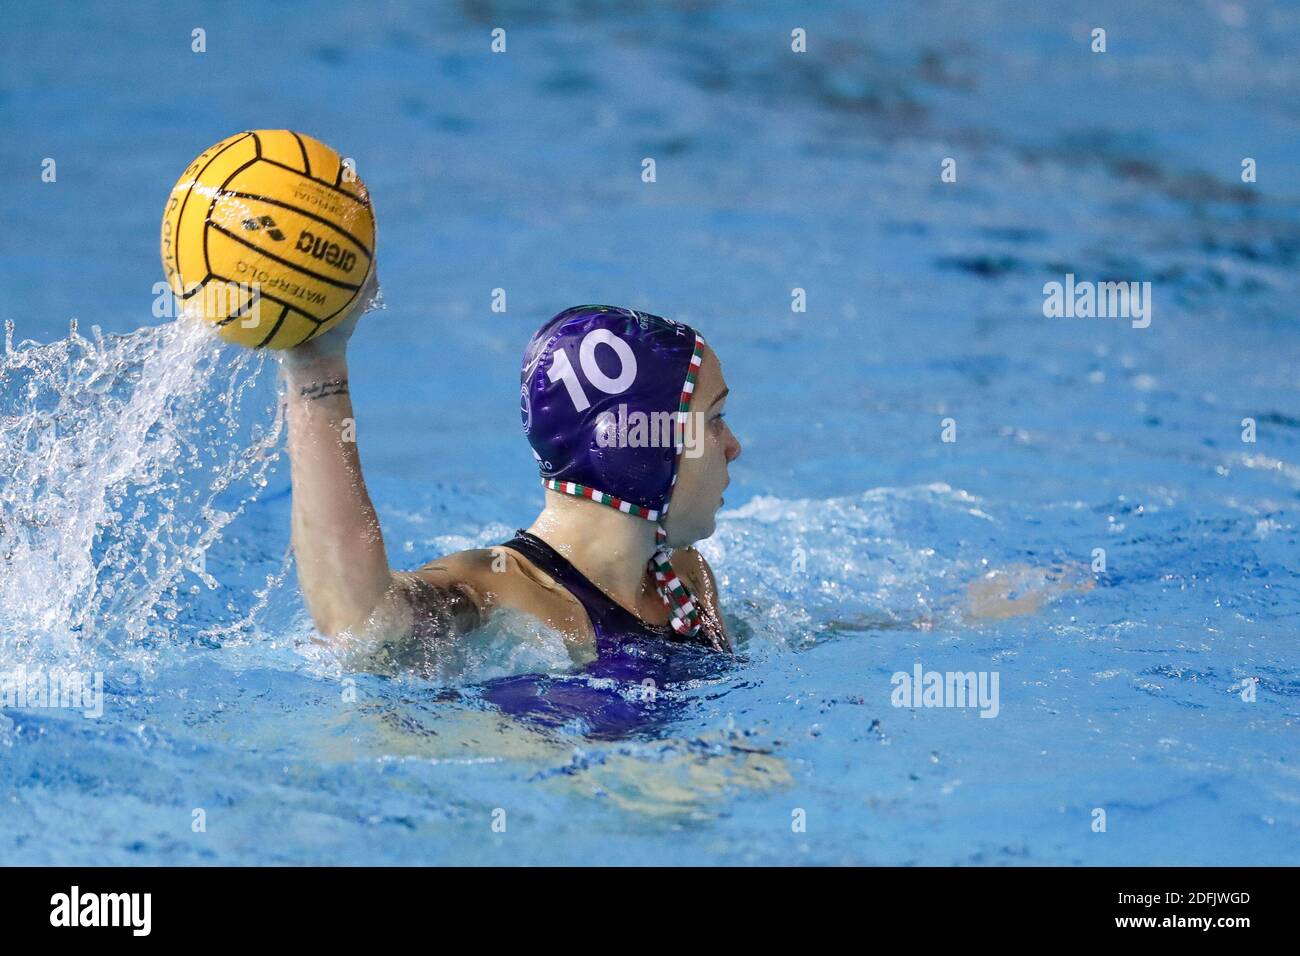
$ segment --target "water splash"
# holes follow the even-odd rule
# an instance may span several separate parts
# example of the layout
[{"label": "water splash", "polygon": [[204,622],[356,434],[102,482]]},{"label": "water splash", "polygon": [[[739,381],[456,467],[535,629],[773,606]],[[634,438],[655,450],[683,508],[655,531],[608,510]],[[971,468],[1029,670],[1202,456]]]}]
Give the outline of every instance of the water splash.
[{"label": "water splash", "polygon": [[1007,516],[989,512],[980,498],[942,482],[901,488],[875,488],[856,496],[826,499],[791,499],[759,495],[744,505],[721,513],[716,534],[698,545],[716,569],[733,626],[748,653],[804,648],[826,637],[899,629],[966,628],[983,622],[1034,613],[1067,594],[1093,587],[1083,566],[1038,555],[1028,564],[1018,548],[1024,537],[1007,544]]},{"label": "water splash", "polygon": [[[221,347],[210,328],[189,320],[107,337],[94,325],[90,339],[80,335],[74,319],[67,338],[47,345],[28,340],[14,345],[14,323],[7,322],[0,376],[0,409],[5,423],[0,439],[0,584],[0,666],[121,660],[143,671],[151,670],[157,644],[173,643],[210,614],[178,616],[183,605],[219,585],[206,570],[206,552],[265,485],[267,469],[275,462],[282,423],[267,388],[259,388],[265,356]],[[243,406],[265,403],[262,413],[240,414]]]}]

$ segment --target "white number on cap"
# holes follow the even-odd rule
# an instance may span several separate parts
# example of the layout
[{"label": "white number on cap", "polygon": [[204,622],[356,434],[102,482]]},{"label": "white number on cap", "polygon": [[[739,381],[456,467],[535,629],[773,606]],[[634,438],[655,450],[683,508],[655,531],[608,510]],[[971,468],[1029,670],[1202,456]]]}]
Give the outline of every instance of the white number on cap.
[{"label": "white number on cap", "polygon": [[[607,394],[619,394],[627,390],[636,379],[637,365],[635,355],[629,346],[607,329],[596,329],[585,335],[579,346],[580,367],[589,383]],[[555,351],[553,360],[547,374],[551,382],[562,382],[575,406],[575,411],[582,412],[591,406],[579,378],[568,359],[567,352],[561,348]],[[599,367],[595,360],[596,347],[603,344],[611,348],[619,358],[620,370],[617,378],[609,378]]]}]

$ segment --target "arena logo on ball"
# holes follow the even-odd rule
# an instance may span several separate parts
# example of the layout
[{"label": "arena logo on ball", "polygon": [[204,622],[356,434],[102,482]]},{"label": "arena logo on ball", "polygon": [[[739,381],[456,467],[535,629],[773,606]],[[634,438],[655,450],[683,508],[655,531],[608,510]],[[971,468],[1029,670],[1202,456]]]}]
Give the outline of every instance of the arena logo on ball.
[{"label": "arena logo on ball", "polygon": [[337,243],[328,241],[304,229],[297,240],[296,249],[339,269],[347,274],[352,272],[356,262],[356,253],[344,249]]}]

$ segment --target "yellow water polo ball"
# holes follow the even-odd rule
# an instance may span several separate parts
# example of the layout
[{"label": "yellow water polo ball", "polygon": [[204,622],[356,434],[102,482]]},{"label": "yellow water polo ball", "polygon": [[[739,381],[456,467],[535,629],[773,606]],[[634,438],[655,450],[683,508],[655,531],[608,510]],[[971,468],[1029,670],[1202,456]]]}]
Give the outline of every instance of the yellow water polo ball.
[{"label": "yellow water polo ball", "polygon": [[375,221],[367,188],[335,150],[309,136],[288,130],[254,130],[233,135],[204,151],[189,165],[173,187],[166,204],[161,231],[161,254],[167,282],[181,309],[216,325],[223,340],[248,347],[281,349],[294,347],[334,327],[356,300],[374,266]]}]

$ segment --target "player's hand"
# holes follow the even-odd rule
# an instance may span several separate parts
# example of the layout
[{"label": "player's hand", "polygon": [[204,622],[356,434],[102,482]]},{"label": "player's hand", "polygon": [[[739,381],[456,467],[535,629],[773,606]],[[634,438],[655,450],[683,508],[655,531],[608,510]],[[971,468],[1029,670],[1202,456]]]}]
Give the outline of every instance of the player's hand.
[{"label": "player's hand", "polygon": [[294,348],[278,352],[283,365],[290,369],[300,368],[333,359],[341,359],[345,357],[348,342],[361,316],[368,312],[385,308],[378,280],[377,267],[371,269],[369,276],[356,299],[340,322],[328,331]]}]

